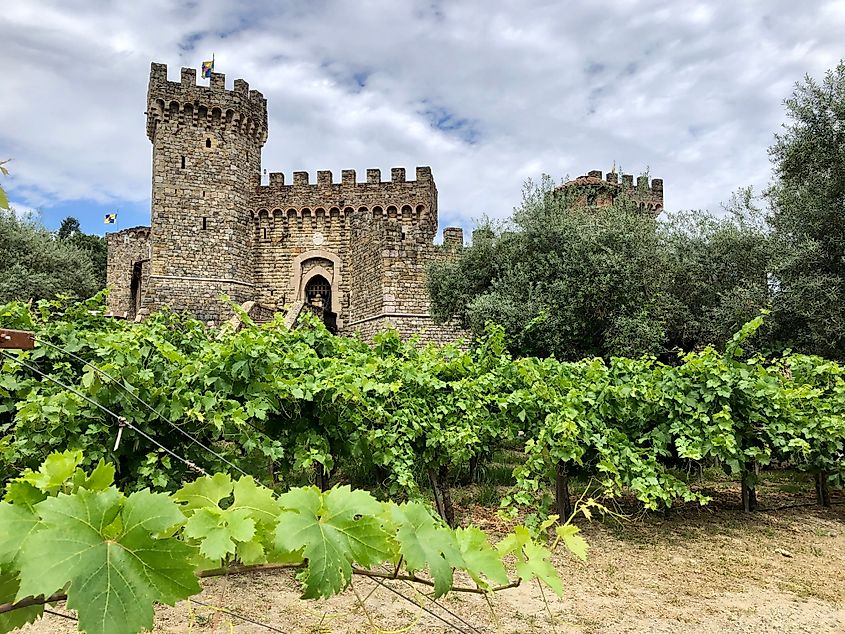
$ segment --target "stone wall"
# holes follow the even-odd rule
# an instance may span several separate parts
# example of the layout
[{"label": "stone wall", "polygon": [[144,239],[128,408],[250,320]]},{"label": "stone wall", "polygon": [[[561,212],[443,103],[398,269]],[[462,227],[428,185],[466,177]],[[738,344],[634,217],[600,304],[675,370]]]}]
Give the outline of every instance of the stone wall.
[{"label": "stone wall", "polygon": [[421,235],[430,245],[437,227],[437,192],[430,168],[417,167],[415,180],[407,181],[405,168],[392,168],[390,181],[382,181],[380,169],[368,169],[366,182],[357,182],[355,170],[343,170],[340,182],[335,182],[330,171],[317,171],[317,183],[311,183],[307,172],[294,172],[293,184],[285,184],[284,173],[270,173],[269,184],[256,188],[251,204],[254,214],[256,263],[255,278],[258,301],[276,306],[304,299],[303,292],[309,269],[318,261],[331,261],[332,267],[324,267],[332,277],[332,311],[337,313],[339,327],[357,316],[381,314],[384,291],[383,277],[385,244],[381,229],[385,223],[393,223],[412,240],[419,240]]},{"label": "stone wall", "polygon": [[438,345],[443,345],[461,340],[468,344],[470,340],[470,333],[453,324],[437,324],[427,315],[396,314],[389,316],[382,316],[354,323],[339,334],[350,336],[357,334],[365,340],[372,340],[373,335],[384,330],[393,329],[398,331],[403,341],[418,335],[420,343],[424,345],[430,343]]},{"label": "stone wall", "polygon": [[[110,291],[108,301],[108,308],[111,313],[117,316],[133,318],[139,307],[132,297],[132,279],[136,264],[146,260],[148,264],[151,254],[150,227],[134,227],[106,235],[108,253],[107,274],[107,286]],[[144,278],[142,270],[142,275],[139,281],[141,285],[141,293],[148,286],[149,280]]]}]

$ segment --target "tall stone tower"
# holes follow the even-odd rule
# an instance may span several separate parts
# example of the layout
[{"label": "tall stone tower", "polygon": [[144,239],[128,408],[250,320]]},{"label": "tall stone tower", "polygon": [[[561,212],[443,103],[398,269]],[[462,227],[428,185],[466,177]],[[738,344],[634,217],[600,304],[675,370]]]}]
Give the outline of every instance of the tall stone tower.
[{"label": "tall stone tower", "polygon": [[219,296],[223,292],[239,303],[254,298],[254,265],[251,199],[260,181],[261,151],[268,134],[266,99],[241,79],[234,80],[234,90],[225,90],[225,75],[213,72],[208,87],[197,85],[196,69],[182,68],[180,83],[167,81],[167,65],[152,63],[147,102],[147,134],[153,145],[151,225],[151,264],[148,284],[144,292],[143,309],[151,312],[164,305],[186,309],[200,319],[217,319],[221,311]]}]

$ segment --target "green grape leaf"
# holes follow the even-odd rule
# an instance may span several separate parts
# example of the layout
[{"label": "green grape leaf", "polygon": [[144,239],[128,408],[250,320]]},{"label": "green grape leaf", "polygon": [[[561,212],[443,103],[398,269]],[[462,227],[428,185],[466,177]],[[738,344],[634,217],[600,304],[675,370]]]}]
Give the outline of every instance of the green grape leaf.
[{"label": "green grape leaf", "polygon": [[185,535],[199,541],[200,554],[212,560],[219,560],[225,558],[229,554],[235,554],[236,542],[246,542],[251,540],[255,534],[255,521],[249,517],[250,512],[246,509],[229,509],[223,510],[216,508],[198,508],[186,523],[184,531]]},{"label": "green grape leaf", "polygon": [[[0,614],[0,632],[4,633],[12,631],[22,627],[26,624],[34,621],[42,616],[44,608],[43,604],[14,610],[9,612]],[[19,586],[19,582],[15,574],[0,571],[0,604],[10,603],[14,601],[18,591]]]},{"label": "green grape leaf", "polygon": [[20,557],[21,582],[17,597],[47,595],[66,587],[68,607],[77,611],[80,629],[91,634],[113,634],[153,628],[153,602],[174,603],[201,591],[191,563],[193,548],[174,538],[155,539],[151,534],[159,532],[181,520],[179,508],[165,495],[141,491],[124,498],[114,487],[103,491],[80,490],[73,495],[62,494],[44,501],[36,507],[42,518],[43,528],[34,533],[24,544]]},{"label": "green grape leaf", "polygon": [[407,569],[412,573],[428,567],[434,581],[435,597],[441,596],[451,589],[453,581],[453,568],[464,568],[465,564],[454,532],[437,524],[427,508],[420,503],[410,502],[392,507],[392,515],[394,522],[398,525],[397,540],[400,545],[400,552],[404,557]]},{"label": "green grape leaf", "polygon": [[101,459],[90,474],[86,474],[82,469],[78,469],[74,472],[72,480],[74,489],[84,488],[90,490],[105,490],[114,483],[115,469],[113,463],[106,463]]},{"label": "green grape leaf", "polygon": [[516,526],[513,533],[509,534],[498,543],[496,548],[502,558],[509,554],[514,554],[518,558],[522,558],[522,548],[527,544],[531,542],[531,535],[528,529],[524,526]]},{"label": "green grape leaf", "polygon": [[275,524],[280,511],[280,506],[276,501],[272,490],[256,484],[253,478],[248,476],[242,476],[234,485],[234,502],[231,508],[247,510],[251,518],[258,523],[269,524]]},{"label": "green grape leaf", "polygon": [[534,577],[544,582],[559,596],[563,595],[564,589],[558,571],[548,560],[552,554],[548,549],[530,540],[522,548],[523,557],[518,557],[515,568],[518,576],[524,581],[529,581]]},{"label": "green grape leaf", "polygon": [[475,582],[482,588],[489,588],[488,580],[500,585],[505,585],[508,581],[507,572],[496,551],[491,547],[484,532],[475,527],[456,528],[455,535],[462,556],[465,563],[465,569]]},{"label": "green grape leaf", "polygon": [[347,586],[351,579],[351,563],[356,561],[367,568],[389,559],[392,554],[387,533],[383,530],[379,516],[382,512],[382,504],[365,491],[352,491],[347,485],[322,493],[314,486],[294,489],[280,496],[279,502],[283,510],[279,516],[275,542],[276,548],[284,553],[296,553],[300,551],[308,561],[303,598],[327,597],[337,593]]},{"label": "green grape leaf", "polygon": [[266,563],[267,560],[265,548],[263,544],[253,539],[252,541],[241,542],[236,545],[236,553],[238,558],[243,564],[248,565]]},{"label": "green grape leaf", "polygon": [[28,482],[20,480],[12,480],[7,485],[7,492],[5,497],[5,501],[31,508],[48,497],[45,493]]},{"label": "green grape leaf", "polygon": [[20,480],[27,482],[46,493],[54,493],[71,477],[83,458],[82,450],[68,450],[50,454],[42,464],[37,472],[28,470],[21,476]]},{"label": "green grape leaf", "polygon": [[233,486],[230,475],[218,473],[213,476],[204,476],[184,486],[174,494],[174,499],[179,502],[184,502],[183,511],[193,511],[200,508],[209,507],[217,507],[220,501],[231,494]]},{"label": "green grape leaf", "polygon": [[27,538],[39,529],[39,519],[28,507],[17,504],[13,505],[3,501],[0,505],[0,564],[5,564],[13,562]]},{"label": "green grape leaf", "polygon": [[579,535],[580,529],[576,526],[569,524],[556,527],[556,533],[563,542],[567,549],[574,555],[583,561],[587,559],[588,544],[584,538]]}]

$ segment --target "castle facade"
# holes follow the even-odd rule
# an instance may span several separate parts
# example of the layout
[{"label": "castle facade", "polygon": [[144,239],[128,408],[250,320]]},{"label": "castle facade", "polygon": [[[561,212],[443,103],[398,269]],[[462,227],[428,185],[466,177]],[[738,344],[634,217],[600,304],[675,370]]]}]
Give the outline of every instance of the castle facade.
[{"label": "castle facade", "polygon": [[[448,342],[465,335],[457,327],[435,324],[430,317],[425,270],[435,261],[457,257],[464,245],[461,228],[444,228],[442,244],[434,245],[438,224],[438,195],[431,169],[418,166],[410,179],[404,168],[392,168],[388,179],[377,169],[367,169],[365,181],[359,182],[355,170],[343,170],[339,183],[329,171],[317,171],[316,183],[310,182],[308,172],[295,172],[289,184],[282,173],[270,173],[267,184],[262,182],[261,152],[268,135],[267,100],[240,78],[227,91],[224,74],[212,73],[209,86],[198,86],[195,69],[182,68],[180,82],[168,82],[166,65],[152,63],[149,81],[146,130],[153,147],[151,225],[107,234],[109,307],[113,315],[136,319],[166,306],[218,324],[232,316],[232,308],[220,298],[224,294],[235,302],[260,307],[259,315],[310,308],[341,334],[359,333],[366,338],[387,327],[396,328],[403,337],[418,334],[423,341]],[[593,171],[561,186],[557,191],[578,205],[601,207],[623,198],[644,214],[655,216],[663,209],[663,181],[640,176],[635,187],[632,176]]]},{"label": "castle facade", "polygon": [[425,270],[434,261],[455,256],[464,245],[461,228],[444,228],[442,245],[433,244],[438,225],[436,185],[429,167],[417,167],[411,179],[404,168],[392,168],[388,180],[376,169],[367,169],[365,182],[359,182],[355,170],[343,170],[339,183],[328,170],[317,172],[317,183],[311,183],[307,172],[295,172],[289,184],[282,173],[270,173],[267,185],[261,180],[261,152],[268,135],[267,100],[240,78],[227,91],[224,74],[212,73],[209,86],[198,86],[195,69],[182,68],[180,82],[168,82],[166,65],[152,63],[147,102],[147,134],[153,146],[151,225],[107,234],[109,305],[111,313],[134,320],[164,306],[191,313],[201,320],[219,323],[233,315],[221,294],[238,303],[253,302],[272,311],[305,304],[328,316],[341,334],[361,333],[365,338],[386,327],[394,327],[404,336],[419,334],[424,341],[450,342],[463,334],[455,327],[434,324],[430,317]]}]

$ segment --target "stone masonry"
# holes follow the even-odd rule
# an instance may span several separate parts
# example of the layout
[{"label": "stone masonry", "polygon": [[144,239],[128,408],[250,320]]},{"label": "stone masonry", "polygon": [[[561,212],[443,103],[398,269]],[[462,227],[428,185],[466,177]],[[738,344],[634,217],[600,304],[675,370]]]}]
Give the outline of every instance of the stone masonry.
[{"label": "stone masonry", "polygon": [[455,257],[463,246],[462,228],[446,228],[442,246],[433,243],[437,228],[437,189],[429,167],[417,167],[411,181],[403,168],[393,168],[385,180],[378,169],[367,169],[365,182],[358,182],[355,170],[344,170],[338,183],[329,171],[318,171],[316,183],[310,182],[308,172],[294,172],[292,183],[286,184],[284,174],[271,172],[268,184],[261,184],[261,150],[268,137],[267,100],[240,78],[234,82],[234,90],[226,90],[224,74],[213,73],[208,87],[197,85],[196,70],[182,68],[180,82],[168,82],[166,65],[152,63],[147,102],[147,134],[153,146],[151,226],[128,229],[108,235],[109,262],[108,266],[109,306],[113,314],[134,318],[165,306],[188,311],[200,319],[220,323],[233,312],[219,297],[224,293],[239,304],[250,300],[279,311],[300,302],[311,303],[335,314],[340,333],[367,336],[392,325],[405,337],[417,334],[423,341],[446,342],[464,335],[458,328],[434,324],[430,317],[425,275],[428,266],[438,259]]},{"label": "stone masonry", "polygon": [[[147,100],[147,134],[153,146],[151,226],[128,229],[107,235],[109,304],[112,313],[132,319],[166,306],[218,324],[233,314],[221,297],[222,293],[238,303],[251,302],[266,309],[281,311],[305,304],[334,315],[339,333],[359,333],[366,338],[391,325],[405,337],[418,334],[422,341],[443,343],[466,335],[454,326],[435,324],[430,317],[425,274],[432,261],[457,257],[464,245],[462,228],[444,228],[442,246],[433,243],[438,224],[438,193],[429,167],[417,167],[410,181],[404,168],[393,168],[385,179],[379,169],[367,169],[365,181],[359,182],[355,170],[343,170],[338,182],[330,171],[318,171],[316,181],[311,183],[308,172],[295,172],[289,184],[282,173],[270,173],[267,185],[261,182],[261,150],[268,137],[267,103],[263,95],[238,78],[231,90],[226,89],[224,75],[213,72],[208,86],[198,86],[195,69],[182,68],[179,82],[168,81],[166,65],[152,63]],[[616,173],[592,171],[561,186],[557,191],[579,205],[606,206],[623,197],[643,212],[656,216],[663,208],[663,181],[623,175],[621,184]]]}]

